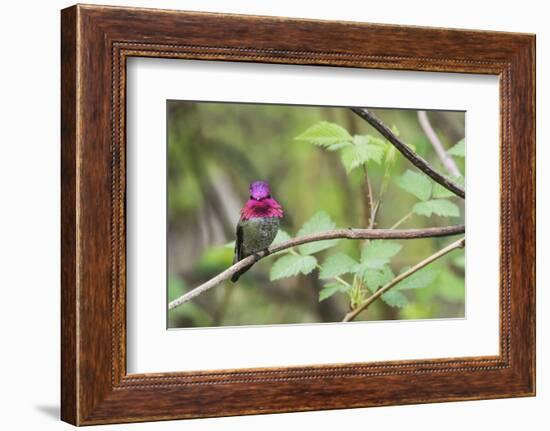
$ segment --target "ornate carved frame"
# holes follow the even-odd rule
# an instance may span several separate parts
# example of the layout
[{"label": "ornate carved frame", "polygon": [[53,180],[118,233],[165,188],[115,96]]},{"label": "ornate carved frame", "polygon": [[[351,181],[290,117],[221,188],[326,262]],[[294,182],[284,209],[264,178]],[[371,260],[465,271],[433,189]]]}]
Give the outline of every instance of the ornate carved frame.
[{"label": "ornate carved frame", "polygon": [[[62,419],[77,425],[358,407],[535,395],[535,39],[534,35],[384,25],[110,7],[77,5],[62,11],[62,153]],[[126,58],[133,56],[387,69],[492,74],[500,77],[501,159],[501,198],[500,355],[492,357],[471,357],[278,368],[127,375],[125,341],[125,189],[125,134]]]}]

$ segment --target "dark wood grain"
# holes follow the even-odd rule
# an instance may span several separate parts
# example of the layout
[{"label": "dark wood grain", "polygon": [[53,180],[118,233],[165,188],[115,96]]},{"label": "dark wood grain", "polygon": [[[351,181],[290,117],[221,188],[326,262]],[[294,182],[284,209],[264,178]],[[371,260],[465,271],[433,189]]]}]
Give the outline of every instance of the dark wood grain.
[{"label": "dark wood grain", "polygon": [[67,9],[62,15],[61,28],[61,209],[61,253],[62,257],[61,276],[62,289],[61,294],[61,361],[62,365],[61,374],[61,417],[68,422],[74,423],[78,422],[77,409],[77,384],[76,380],[77,370],[77,337],[76,260],[76,138],[76,63],[77,59],[76,44],[76,8]]},{"label": "dark wood grain", "polygon": [[[75,425],[356,407],[534,395],[535,388],[535,228],[534,55],[535,39],[533,35],[351,23],[91,6],[76,6],[62,11],[62,414],[62,419]],[[125,326],[126,265],[125,254],[125,140],[126,58],[136,56],[369,68],[494,74],[500,76],[501,134],[501,176],[500,355],[493,357],[442,358],[430,360],[257,369],[126,375]]]}]

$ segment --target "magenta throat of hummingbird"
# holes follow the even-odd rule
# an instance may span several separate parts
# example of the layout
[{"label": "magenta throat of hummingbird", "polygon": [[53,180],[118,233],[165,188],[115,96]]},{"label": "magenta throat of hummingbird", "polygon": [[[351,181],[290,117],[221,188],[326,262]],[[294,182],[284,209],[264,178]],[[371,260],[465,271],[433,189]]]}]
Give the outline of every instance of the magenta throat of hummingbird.
[{"label": "magenta throat of hummingbird", "polygon": [[274,217],[283,218],[283,208],[276,200],[271,197],[271,191],[268,183],[264,181],[255,181],[250,184],[249,193],[250,191],[250,198],[241,210],[241,221],[248,220],[252,218],[267,218]]}]

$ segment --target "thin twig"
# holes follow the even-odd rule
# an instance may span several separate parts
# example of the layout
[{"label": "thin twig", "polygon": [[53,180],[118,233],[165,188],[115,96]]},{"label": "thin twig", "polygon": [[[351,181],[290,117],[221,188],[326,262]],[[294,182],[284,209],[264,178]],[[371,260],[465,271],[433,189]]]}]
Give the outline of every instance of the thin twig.
[{"label": "thin twig", "polygon": [[371,218],[369,222],[369,228],[372,229],[373,229],[376,224],[376,218],[380,204],[380,199],[378,199],[374,204],[374,206],[372,212]]},{"label": "thin twig", "polygon": [[448,154],[434,129],[431,124],[426,111],[420,110],[416,113],[421,126],[428,139],[432,145],[442,164],[451,176],[460,178],[461,174],[454,160],[450,154]]},{"label": "thin twig", "polygon": [[337,229],[329,231],[321,232],[294,238],[272,245],[266,250],[259,252],[255,255],[249,256],[241,260],[208,281],[190,291],[169,303],[168,308],[170,310],[188,301],[228,279],[235,273],[242,269],[271,254],[306,243],[335,239],[408,239],[449,236],[464,233],[465,229],[465,225],[455,225],[453,226],[419,229],[405,229],[401,230],[381,229],[356,229],[352,228],[344,229]]},{"label": "thin twig", "polygon": [[403,217],[392,226],[391,227],[390,229],[395,229],[408,219],[414,214],[414,210],[412,210]]},{"label": "thin twig", "polygon": [[395,278],[377,291],[361,304],[344,316],[343,322],[347,322],[353,320],[359,314],[366,309],[377,299],[387,292],[401,281],[423,268],[432,262],[454,250],[465,246],[465,238],[461,238],[461,239],[440,250],[424,260],[420,262]]},{"label": "thin twig", "polygon": [[[330,278],[332,278],[337,281],[341,284],[347,287],[351,287],[351,284],[339,276],[334,276]],[[320,271],[324,268],[319,264],[317,264],[316,267],[318,271]]]},{"label": "thin twig", "polygon": [[356,114],[365,120],[370,124],[412,163],[435,181],[461,198],[465,199],[465,191],[461,186],[436,171],[427,161],[417,154],[406,144],[398,137],[379,119],[371,112],[365,108],[349,108]]},{"label": "thin twig", "polygon": [[364,174],[368,197],[368,205],[369,209],[368,214],[368,228],[371,229],[374,227],[375,217],[376,208],[375,207],[373,192],[372,187],[368,173],[366,165],[363,165]]}]

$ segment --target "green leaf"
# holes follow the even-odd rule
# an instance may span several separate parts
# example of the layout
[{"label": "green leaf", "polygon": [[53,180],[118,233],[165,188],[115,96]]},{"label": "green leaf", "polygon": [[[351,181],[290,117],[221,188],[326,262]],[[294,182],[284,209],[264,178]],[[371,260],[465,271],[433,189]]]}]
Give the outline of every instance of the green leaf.
[{"label": "green leaf", "polygon": [[334,151],[347,145],[351,145],[352,139],[351,135],[347,131],[347,130],[337,124],[324,121],[319,121],[294,139],[305,142],[325,148],[331,151]]},{"label": "green leaf", "polygon": [[413,207],[413,211],[418,215],[429,217],[433,214],[440,216],[453,217],[459,217],[460,215],[459,209],[457,205],[450,201],[445,199],[436,199],[423,202],[419,202]]},{"label": "green leaf", "polygon": [[416,153],[416,146],[414,144],[408,143],[404,143],[408,146],[406,147],[409,147],[413,153]]},{"label": "green leaf", "polygon": [[[442,198],[455,197],[456,195],[438,183],[434,182],[433,187],[432,198]],[[456,176],[448,176],[446,177],[460,186],[465,187],[465,178],[461,175]]]},{"label": "green leaf", "polygon": [[398,137],[400,137],[400,133],[396,125],[394,124],[393,124],[391,129],[393,134]]},{"label": "green leaf", "polygon": [[381,259],[370,259],[366,261],[360,263],[355,266],[352,271],[359,277],[365,280],[368,276],[371,271],[380,270],[384,269],[389,262],[389,259],[383,258],[385,259],[379,258]]},{"label": "green leaf", "polygon": [[432,181],[425,175],[408,170],[401,176],[396,178],[396,182],[399,187],[423,201],[427,201],[430,197],[432,192]]},{"label": "green leaf", "polygon": [[273,242],[273,244],[277,244],[291,239],[290,235],[283,230],[281,229],[279,229],[275,238]]},{"label": "green leaf", "polygon": [[391,281],[395,276],[388,264],[381,268],[381,270],[373,269],[367,269],[362,275],[362,279],[366,284],[368,289],[373,293],[383,286]]},{"label": "green leaf", "polygon": [[360,263],[354,268],[354,272],[359,275],[361,271],[365,271],[369,269],[382,269],[385,265],[389,263],[389,259],[387,258],[372,258],[374,259],[369,259]]},{"label": "green leaf", "polygon": [[384,161],[384,173],[380,189],[380,197],[384,195],[389,185],[391,178],[391,174],[396,161],[396,156],[397,152],[396,148],[392,145],[387,145]]},{"label": "green leaf", "polygon": [[390,290],[381,296],[381,298],[386,304],[392,307],[402,308],[408,304],[408,300],[404,294],[398,291],[394,290]]},{"label": "green leaf", "polygon": [[403,280],[394,286],[394,289],[401,290],[405,290],[421,288],[429,286],[436,278],[440,271],[433,269],[421,269]]},{"label": "green leaf", "polygon": [[399,244],[391,241],[383,240],[371,240],[363,248],[361,252],[361,263],[354,268],[355,273],[369,284],[368,277],[372,277],[376,275],[371,270],[383,270],[390,261],[390,258],[396,255],[401,250],[402,246]]},{"label": "green leaf", "polygon": [[388,146],[388,145],[384,139],[380,138],[370,135],[354,135],[353,138],[353,144],[360,145],[368,144],[372,144],[377,145],[383,148],[385,151]]},{"label": "green leaf", "polygon": [[460,157],[465,157],[465,139],[463,138],[447,151],[448,154]]},{"label": "green leaf", "polygon": [[336,293],[339,292],[343,292],[343,293],[347,292],[350,288],[351,287],[338,283],[333,283],[325,285],[320,291],[319,294],[319,302],[320,302],[330,297]]},{"label": "green leaf", "polygon": [[376,141],[368,135],[357,135],[353,138],[354,144],[350,146],[346,146],[341,153],[341,160],[347,172],[348,173],[372,160],[378,164],[381,164],[385,151],[384,144]]},{"label": "green leaf", "polygon": [[395,163],[396,159],[397,152],[396,148],[392,145],[387,146],[384,162],[384,164],[388,166],[388,169],[391,169]]},{"label": "green leaf", "polygon": [[[288,240],[291,239],[290,235],[283,230],[281,229],[279,230],[278,230],[277,234],[272,244],[272,245],[280,243]],[[288,248],[274,253],[272,254],[276,255],[290,253],[292,248]]]},{"label": "green leaf", "polygon": [[453,192],[449,191],[449,190],[438,183],[434,182],[433,185],[432,194],[432,198],[447,198],[456,196]]},{"label": "green leaf", "polygon": [[271,268],[270,275],[270,280],[273,281],[298,275],[301,273],[305,275],[309,274],[316,268],[317,260],[312,256],[306,256],[290,254],[291,255],[286,255],[276,260]]},{"label": "green leaf", "polygon": [[[315,233],[331,230],[335,228],[335,224],[327,213],[323,211],[319,211],[306,222],[298,232],[297,237],[299,237]],[[338,239],[330,240],[318,241],[301,245],[298,248],[301,254],[313,254],[331,247],[337,244]]]},{"label": "green leaf", "polygon": [[320,271],[319,278],[323,279],[336,277],[353,271],[357,264],[355,260],[344,253],[338,253],[328,257],[324,262]]},{"label": "green leaf", "polygon": [[373,259],[388,259],[394,256],[402,249],[402,245],[398,243],[386,240],[371,240],[362,248],[361,255],[361,260],[362,262]]}]

